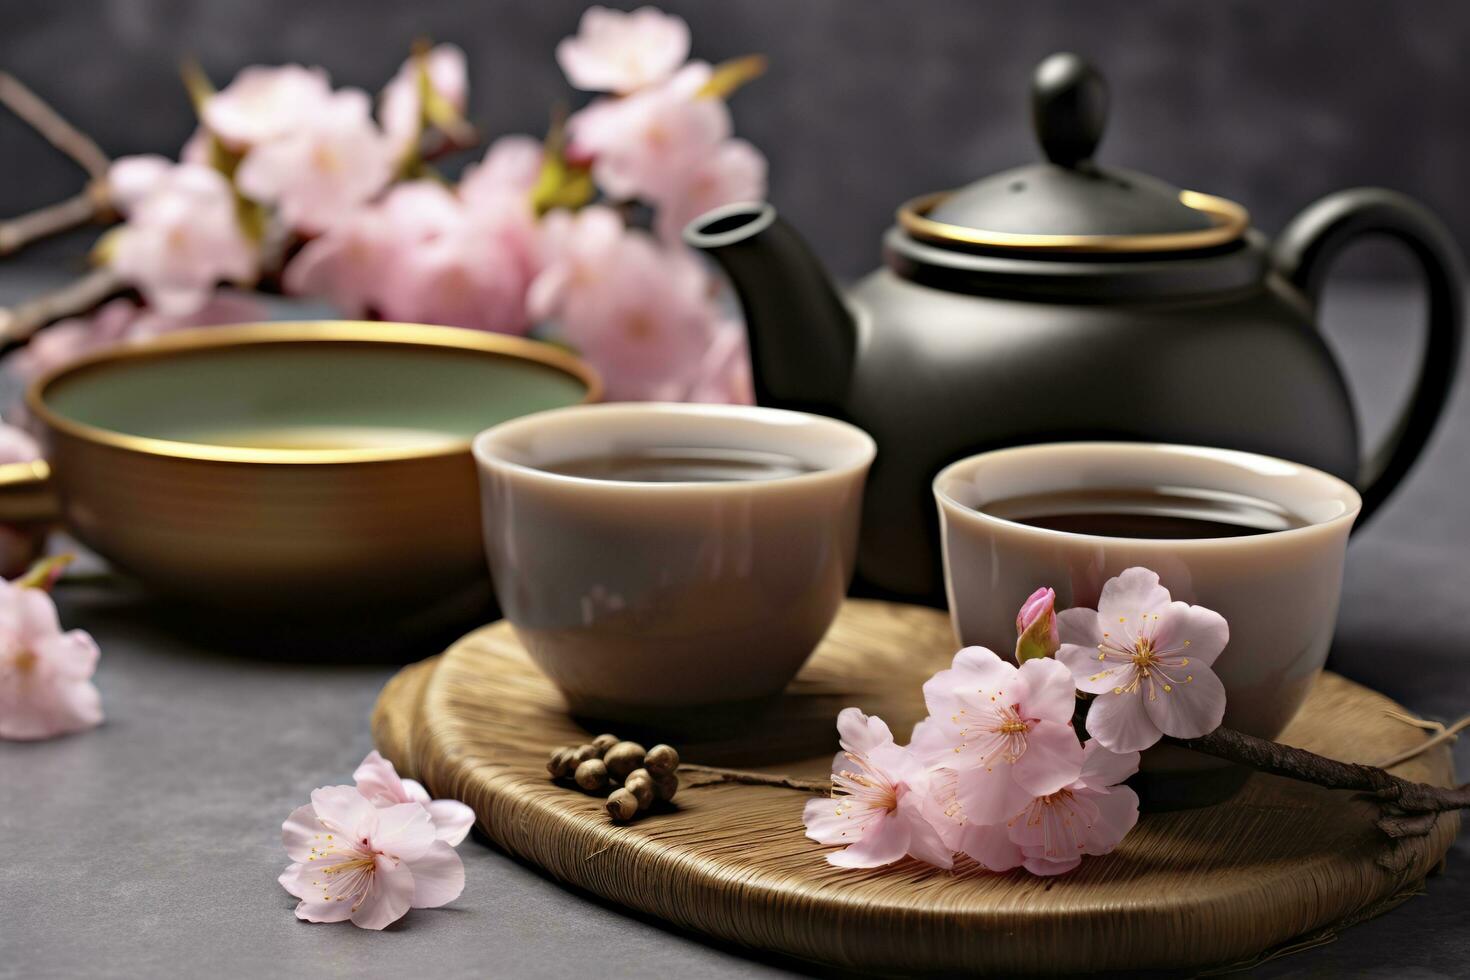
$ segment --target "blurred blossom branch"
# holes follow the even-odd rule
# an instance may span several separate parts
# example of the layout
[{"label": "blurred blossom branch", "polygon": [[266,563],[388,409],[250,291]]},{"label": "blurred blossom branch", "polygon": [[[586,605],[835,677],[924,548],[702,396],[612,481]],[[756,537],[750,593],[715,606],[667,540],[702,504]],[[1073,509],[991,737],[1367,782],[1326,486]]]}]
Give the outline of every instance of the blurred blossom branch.
[{"label": "blurred blossom branch", "polygon": [[7,347],[26,340],[47,324],[60,319],[82,315],[94,309],[126,288],[121,278],[111,269],[105,267],[92,270],[86,275],[57,289],[37,296],[11,307],[0,307],[0,347]]},{"label": "blurred blossom branch", "polygon": [[80,227],[89,223],[107,218],[111,212],[104,185],[89,183],[85,189],[72,197],[12,219],[0,220],[0,257],[20,250],[33,242]]},{"label": "blurred blossom branch", "polygon": [[105,182],[111,160],[92,139],[74,127],[53,108],[11,74],[0,70],[0,103],[31,126],[51,144],[75,162],[88,174],[89,182],[81,192],[65,200],[13,219],[0,221],[0,257],[12,253],[34,241],[90,223],[113,218]]},{"label": "blurred blossom branch", "polygon": [[0,71],[0,102],[33,127],[55,147],[74,161],[95,181],[105,181],[111,160],[92,139],[75,128],[48,104],[8,72]]},{"label": "blurred blossom branch", "polygon": [[94,221],[123,221],[100,236],[90,255],[96,270],[67,286],[0,312],[0,345],[15,344],[49,328],[4,364],[21,382],[92,351],[174,329],[262,319],[261,291],[327,299],[343,316],[447,325],[539,337],[573,348],[600,372],[611,398],[749,402],[752,396],[744,333],[721,281],[680,239],[683,226],[712,207],[766,196],[766,158],[735,134],[727,97],[765,72],[765,60],[757,54],[715,65],[692,57],[688,23],[648,6],[629,13],[592,6],[554,55],[582,105],[556,111],[546,138],[500,134],[459,174],[439,161],[482,143],[482,132],[468,118],[469,70],[463,49],[418,40],[396,73],[376,93],[332,83],[326,69],[298,64],[247,67],[218,88],[197,62],[185,61],[180,74],[199,126],[176,155],[130,155],[114,161],[17,80],[0,73],[0,100],[87,171],[89,182],[76,197],[0,224],[0,257],[40,238]]}]

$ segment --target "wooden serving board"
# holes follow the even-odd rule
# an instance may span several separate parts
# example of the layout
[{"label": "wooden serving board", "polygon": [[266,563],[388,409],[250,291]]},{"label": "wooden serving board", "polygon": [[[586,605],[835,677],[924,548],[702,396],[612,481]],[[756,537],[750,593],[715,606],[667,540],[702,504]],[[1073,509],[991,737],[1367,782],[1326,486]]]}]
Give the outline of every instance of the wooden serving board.
[{"label": "wooden serving board", "polygon": [[[1257,773],[1229,803],[1188,811],[1146,814],[1118,850],[1057,878],[988,873],[965,859],[953,874],[909,861],[869,872],[829,867],[822,848],[802,836],[803,792],[773,787],[725,784],[680,788],[676,809],[618,827],[609,822],[602,800],[550,782],[544,766],[550,748],[592,737],[567,716],[561,696],[532,664],[504,622],[471,633],[440,656],[407,668],[387,685],[373,714],[376,744],[402,771],[423,781],[436,797],[457,797],[475,808],[481,829],[505,850],[612,901],[726,941],[861,970],[1026,973],[1207,967],[1246,962],[1284,946],[1322,937],[1407,899],[1439,864],[1459,828],[1458,815],[1443,815],[1427,837],[1392,843],[1373,826],[1374,805],[1352,796]],[[920,683],[951,659],[955,646],[947,617],[927,608],[852,599],[803,672],[753,733],[737,740],[678,746],[687,761],[810,776],[826,774],[835,748],[834,716],[848,704],[885,717],[901,739],[924,713]],[[1391,714],[1393,701],[1330,673],[1323,676],[1282,740],[1344,760],[1376,762],[1416,745],[1425,733]],[[1453,779],[1450,752],[1442,745],[1394,769],[1405,778],[1447,784]]]}]

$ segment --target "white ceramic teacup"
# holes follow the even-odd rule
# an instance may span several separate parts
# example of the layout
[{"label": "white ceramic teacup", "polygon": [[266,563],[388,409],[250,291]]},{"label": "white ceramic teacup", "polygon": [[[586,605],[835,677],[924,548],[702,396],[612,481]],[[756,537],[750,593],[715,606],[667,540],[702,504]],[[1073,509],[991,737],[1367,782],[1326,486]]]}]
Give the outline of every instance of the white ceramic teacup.
[{"label": "white ceramic teacup", "polygon": [[[745,707],[781,693],[830,626],[852,577],[864,480],[876,449],[870,436],[851,425],[821,416],[748,406],[640,403],[600,405],[531,415],[484,432],[473,443],[481,478],[485,542],[499,604],[530,654],[580,715],[686,731]],[[650,454],[789,460],[801,464],[796,472],[736,479],[689,478],[672,482],[599,476],[596,470],[568,470],[571,461],[612,457],[637,460]]]},{"label": "white ceramic teacup", "polygon": [[[952,619],[960,644],[989,646],[1003,655],[1014,647],[1016,610],[1037,587],[1055,587],[1058,608],[1096,605],[1103,582],[1133,565],[1152,568],[1175,599],[1215,609],[1229,621],[1230,641],[1213,666],[1227,693],[1226,725],[1263,737],[1276,737],[1300,707],[1325,662],[1335,626],[1347,540],[1362,501],[1347,483],[1307,466],[1250,453],[1189,446],[1134,443],[1054,443],[994,451],[963,459],[940,472],[933,482],[941,522],[946,586]],[[1300,526],[1235,537],[1156,539],[1080,534],[1029,525],[987,513],[987,504],[1034,495],[1106,489],[1152,491],[1161,488],[1242,496],[1295,516]],[[1144,770],[1163,771],[1200,768],[1206,760],[1176,748],[1158,747],[1145,755]]]}]

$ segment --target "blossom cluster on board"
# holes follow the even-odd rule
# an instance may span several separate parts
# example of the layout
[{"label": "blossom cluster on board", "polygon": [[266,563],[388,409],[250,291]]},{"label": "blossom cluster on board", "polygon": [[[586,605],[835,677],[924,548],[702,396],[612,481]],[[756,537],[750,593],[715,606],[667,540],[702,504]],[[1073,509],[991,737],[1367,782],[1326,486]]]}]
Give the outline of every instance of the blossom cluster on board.
[{"label": "blossom cluster on board", "polygon": [[[949,869],[958,853],[997,873],[1021,866],[1038,875],[1061,874],[1078,866],[1084,856],[1111,852],[1138,821],[1138,796],[1122,783],[1138,769],[1139,753],[1165,736],[1196,738],[1220,726],[1225,704],[1224,689],[1210,667],[1228,642],[1228,626],[1216,612],[1173,600],[1153,571],[1134,567],[1105,583],[1097,608],[1055,611],[1055,591],[1041,588],[1026,601],[1017,617],[1016,666],[983,647],[967,647],[923,685],[928,716],[915,727],[909,745],[897,744],[886,722],[849,707],[837,717],[842,750],[833,762],[833,796],[808,802],[804,814],[807,836],[823,844],[844,846],[828,855],[829,863],[845,867],[877,867],[908,857]],[[1088,701],[1085,743],[1073,727],[1080,690]]]},{"label": "blossom cluster on board", "polygon": [[454,800],[432,800],[422,784],[400,777],[391,763],[373,750],[354,773],[355,785],[326,786],[312,791],[310,803],[294,810],[282,825],[282,841],[292,862],[277,880],[299,901],[296,917],[313,922],[350,921],[359,927],[378,930],[398,920],[411,908],[436,908],[456,899],[464,888],[464,868],[455,848],[467,835],[475,817],[470,808]]},{"label": "blossom cluster on board", "polygon": [[63,337],[8,364],[23,379],[91,350],[181,327],[263,319],[263,311],[221,290],[258,289],[327,299],[346,316],[440,324],[518,334],[534,331],[576,349],[602,373],[612,399],[751,401],[744,335],[714,277],[678,238],[684,224],[711,207],[765,196],[766,160],[751,144],[735,137],[725,97],[760,71],[758,58],[717,66],[691,59],[688,24],[648,6],[628,13],[593,6],[555,54],[570,84],[595,96],[542,138],[502,135],[454,181],[439,171],[439,161],[473,147],[479,135],[467,119],[469,73],[466,52],[448,43],[417,50],[375,98],[359,88],[334,87],[325,69],[298,65],[247,67],[218,92],[197,68],[185,76],[200,124],[175,161],[155,154],[115,160],[105,182],[112,208],[124,221],[101,238],[93,255],[140,295],[54,327]]}]

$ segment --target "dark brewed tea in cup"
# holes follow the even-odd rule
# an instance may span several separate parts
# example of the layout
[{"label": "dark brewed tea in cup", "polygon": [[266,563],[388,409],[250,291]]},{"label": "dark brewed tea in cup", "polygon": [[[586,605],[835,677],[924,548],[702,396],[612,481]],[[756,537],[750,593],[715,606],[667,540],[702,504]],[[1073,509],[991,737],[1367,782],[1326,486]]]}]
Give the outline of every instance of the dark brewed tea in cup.
[{"label": "dark brewed tea in cup", "polygon": [[1139,489],[1135,488],[1088,488],[1011,497],[985,503],[980,509],[992,516],[1048,530],[1122,538],[1172,540],[1239,537],[1303,527],[1310,522],[1277,505],[1245,495],[1184,488]]}]

